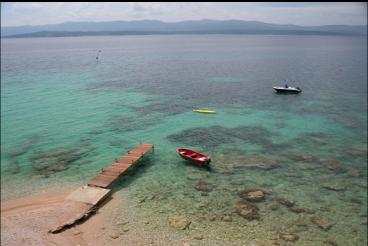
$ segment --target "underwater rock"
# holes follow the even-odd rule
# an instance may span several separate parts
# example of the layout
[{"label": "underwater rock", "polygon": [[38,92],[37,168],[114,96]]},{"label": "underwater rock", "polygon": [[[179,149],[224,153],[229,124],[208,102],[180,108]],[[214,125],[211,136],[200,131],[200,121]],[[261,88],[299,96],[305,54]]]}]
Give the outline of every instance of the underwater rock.
[{"label": "underwater rock", "polygon": [[171,141],[185,144],[211,148],[215,148],[221,145],[233,142],[239,140],[261,146],[262,148],[267,149],[272,149],[278,146],[272,143],[271,137],[277,134],[271,132],[265,128],[257,126],[241,126],[233,128],[227,128],[220,126],[212,126],[208,127],[191,128],[184,130],[177,134],[173,134],[166,137]]},{"label": "underwater rock", "polygon": [[335,240],[331,239],[326,239],[328,240],[324,240],[323,243],[327,245],[334,246],[338,246],[337,242]]},{"label": "underwater rock", "polygon": [[239,192],[240,196],[241,197],[249,201],[254,202],[258,202],[264,199],[265,195],[265,194],[262,190],[256,189],[245,189]]},{"label": "underwater rock", "polygon": [[167,137],[170,141],[175,142],[184,143],[182,144],[201,146],[213,148],[218,147],[219,145],[233,142],[233,137],[231,136],[226,128],[219,126],[212,126],[210,127],[191,128],[184,130],[177,134],[172,134]]},{"label": "underwater rock", "polygon": [[58,161],[58,159],[54,158],[44,158],[46,159],[42,159],[35,161],[32,162],[32,167],[37,170],[40,171],[46,169],[44,170],[51,171],[62,171],[68,168],[68,167],[66,163],[62,161]]},{"label": "underwater rock", "polygon": [[277,203],[273,203],[268,206],[269,209],[274,211],[279,209],[280,207],[281,206]]},{"label": "underwater rock", "polygon": [[229,222],[233,221],[232,220],[232,217],[229,215],[225,215],[222,217],[222,221]]},{"label": "underwater rock", "polygon": [[294,225],[296,227],[292,230],[295,234],[296,233],[304,232],[308,230],[308,224],[303,221],[305,220],[299,219],[301,220],[297,220]]},{"label": "underwater rock", "polygon": [[204,238],[203,235],[200,235],[192,237],[197,240],[202,240]]},{"label": "underwater rock", "polygon": [[144,203],[146,201],[147,197],[146,196],[141,198],[138,200],[138,203]]},{"label": "underwater rock", "polygon": [[235,181],[230,181],[230,184],[233,185],[244,185],[244,180],[233,180]]},{"label": "underwater rock", "polygon": [[354,197],[349,200],[351,203],[359,204],[359,205],[363,204],[362,200],[358,199],[360,198]]},{"label": "underwater rock", "polygon": [[106,122],[107,126],[110,131],[118,133],[130,131],[141,130],[145,129],[153,125],[161,124],[162,120],[160,119],[150,120],[140,117],[141,118],[136,118],[128,116],[111,116]]},{"label": "underwater rock", "polygon": [[316,213],[312,210],[306,208],[298,207],[290,207],[289,210],[295,213],[304,213],[313,214]]},{"label": "underwater rock", "polygon": [[326,231],[327,231],[334,225],[325,219],[320,217],[314,216],[310,218],[312,222],[318,226],[320,228]]},{"label": "underwater rock", "polygon": [[109,236],[111,237],[109,238],[116,239],[120,236],[117,234],[110,234]]},{"label": "underwater rock", "polygon": [[204,181],[200,181],[195,185],[195,189],[199,191],[207,192],[211,192],[213,189],[213,185]]},{"label": "underwater rock", "polygon": [[141,115],[145,115],[159,113],[165,112],[165,114],[170,115],[175,115],[186,112],[191,111],[192,107],[191,105],[186,105],[182,103],[175,103],[172,101],[161,101],[159,102],[153,102],[147,105],[141,106],[135,106],[129,107],[134,111],[140,114]]},{"label": "underwater rock", "polygon": [[319,159],[315,157],[314,156],[301,153],[297,152],[289,152],[288,154],[288,158],[295,161],[311,162],[315,162]]},{"label": "underwater rock", "polygon": [[186,177],[189,180],[199,180],[203,178],[202,174],[194,171],[193,170],[189,170],[188,172],[187,170]]},{"label": "underwater rock", "polygon": [[364,218],[360,224],[363,225],[367,225],[368,223],[368,217],[365,218],[365,220]]},{"label": "underwater rock", "polygon": [[257,219],[259,218],[258,211],[259,210],[257,206],[255,204],[245,201],[241,201],[236,204],[236,212],[241,216],[248,219]]},{"label": "underwater rock", "polygon": [[359,170],[355,169],[349,169],[346,174],[350,177],[358,177],[362,176],[361,172]]},{"label": "underwater rock", "polygon": [[147,200],[154,200],[161,201],[166,199],[170,196],[170,192],[160,191],[159,191],[147,197]]},{"label": "underwater rock", "polygon": [[276,168],[277,166],[277,164],[275,160],[267,159],[261,157],[255,156],[249,156],[241,163],[246,167],[252,167],[266,170],[270,170]]},{"label": "underwater rock", "polygon": [[186,229],[191,223],[191,222],[187,217],[180,215],[173,215],[168,217],[168,221],[171,226],[177,229],[182,230]]},{"label": "underwater rock", "polygon": [[41,174],[32,175],[32,179],[47,178],[49,178],[49,174],[47,173],[39,173]]},{"label": "underwater rock", "polygon": [[70,147],[66,147],[68,148],[54,149],[46,152],[42,151],[34,153],[31,157],[32,165],[33,168],[39,171],[49,171],[56,172],[63,171],[69,168],[69,164],[73,163],[87,154],[91,150],[90,148]]},{"label": "underwater rock", "polygon": [[292,172],[288,172],[284,173],[285,178],[286,177],[295,178],[299,179],[303,177],[304,176],[300,173]]},{"label": "underwater rock", "polygon": [[[229,174],[230,173],[235,173],[239,171],[239,169],[250,168],[256,168],[265,170],[269,170],[273,169],[277,167],[277,162],[274,156],[270,156],[269,158],[253,155],[230,155],[218,154],[212,158],[213,160],[211,166],[216,172]],[[242,181],[235,181],[235,184],[242,184]]]},{"label": "underwater rock", "polygon": [[20,167],[18,161],[15,161],[11,163],[9,167],[10,171],[12,174],[16,174],[20,172]]},{"label": "underwater rock", "polygon": [[279,237],[282,239],[286,241],[293,241],[291,242],[298,240],[299,238],[299,236],[295,234],[289,233],[281,233],[280,232]]},{"label": "underwater rock", "polygon": [[48,171],[54,172],[58,172],[63,171],[69,168],[66,163],[62,162],[58,163],[55,163],[51,165],[50,164],[47,168]]},{"label": "underwater rock", "polygon": [[328,169],[338,173],[343,172],[343,170],[341,166],[339,165],[337,161],[332,159],[329,159],[325,160],[323,159],[319,161],[322,165],[326,166]]},{"label": "underwater rock", "polygon": [[215,221],[217,217],[215,214],[207,214],[206,219],[209,221]]},{"label": "underwater rock", "polygon": [[361,158],[366,161],[367,161],[367,156],[368,158],[367,151],[367,147],[365,146],[348,146],[344,145],[342,149],[340,151],[345,154],[342,155],[347,156],[350,158],[357,158],[357,157]]},{"label": "underwater rock", "polygon": [[276,200],[281,204],[288,207],[291,207],[295,205],[295,202],[294,201],[289,199],[285,197],[277,197]]},{"label": "underwater rock", "polygon": [[341,182],[334,182],[336,183],[324,184],[323,186],[324,188],[335,191],[342,191],[346,190],[347,187],[346,184],[345,184]]},{"label": "underwater rock", "polygon": [[37,135],[34,135],[30,136],[22,143],[18,145],[11,151],[6,154],[11,158],[14,158],[22,155],[28,152],[34,145],[38,143],[42,140],[44,139],[44,137]]}]

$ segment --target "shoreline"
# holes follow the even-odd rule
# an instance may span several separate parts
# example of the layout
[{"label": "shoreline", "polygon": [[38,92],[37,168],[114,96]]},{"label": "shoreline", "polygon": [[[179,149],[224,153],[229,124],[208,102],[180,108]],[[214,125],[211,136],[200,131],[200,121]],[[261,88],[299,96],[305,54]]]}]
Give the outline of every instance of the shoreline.
[{"label": "shoreline", "polygon": [[153,231],[148,221],[141,221],[132,215],[127,200],[128,192],[122,190],[114,193],[108,201],[103,203],[96,213],[83,222],[61,232],[56,234],[47,233],[48,231],[57,221],[58,216],[63,212],[59,209],[65,199],[75,188],[69,188],[44,190],[41,194],[35,194],[28,196],[2,202],[1,207],[1,244],[9,246],[14,245],[27,245],[31,246],[46,245],[120,245],[123,243],[125,245],[172,245],[174,241],[178,245],[194,245],[188,243],[188,239],[173,231],[171,232],[161,230],[155,226]]}]

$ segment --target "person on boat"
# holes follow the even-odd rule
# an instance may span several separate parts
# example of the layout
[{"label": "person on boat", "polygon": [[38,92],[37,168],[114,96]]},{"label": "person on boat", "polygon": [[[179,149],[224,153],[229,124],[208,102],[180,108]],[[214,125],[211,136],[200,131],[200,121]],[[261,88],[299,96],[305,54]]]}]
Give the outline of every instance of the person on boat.
[{"label": "person on boat", "polygon": [[288,84],[286,82],[285,87],[286,88],[288,88]]}]

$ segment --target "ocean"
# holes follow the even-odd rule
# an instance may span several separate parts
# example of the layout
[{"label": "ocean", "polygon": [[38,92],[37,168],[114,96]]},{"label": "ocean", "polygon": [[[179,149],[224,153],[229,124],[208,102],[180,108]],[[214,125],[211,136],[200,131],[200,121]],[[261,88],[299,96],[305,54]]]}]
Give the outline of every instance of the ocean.
[{"label": "ocean", "polygon": [[[58,187],[84,185],[102,169],[140,143],[154,143],[156,148],[137,167],[121,178],[115,188],[116,192],[125,190],[136,214],[154,220],[163,227],[171,227],[166,221],[168,216],[179,214],[189,217],[191,221],[190,230],[206,231],[208,237],[231,238],[235,240],[272,240],[283,235],[297,235],[294,245],[367,245],[367,37],[331,36],[245,35],[142,35],[138,36],[119,36],[1,39],[1,200],[4,201]],[[174,151],[179,147],[192,148],[210,155],[212,160],[209,168],[200,168],[185,161]],[[243,209],[248,203],[245,193],[260,190],[264,196],[261,201],[251,202],[253,216],[248,216]],[[304,91],[299,94],[280,95],[273,92],[272,87],[285,85],[285,81],[291,86],[298,86]],[[209,109],[218,112],[212,115],[193,113],[192,109]]]}]

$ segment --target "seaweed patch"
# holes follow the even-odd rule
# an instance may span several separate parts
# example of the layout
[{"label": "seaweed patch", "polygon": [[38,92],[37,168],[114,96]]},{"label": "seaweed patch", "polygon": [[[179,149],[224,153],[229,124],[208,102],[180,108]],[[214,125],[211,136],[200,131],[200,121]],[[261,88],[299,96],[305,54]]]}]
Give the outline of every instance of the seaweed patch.
[{"label": "seaweed patch", "polygon": [[212,126],[205,128],[193,128],[187,129],[177,134],[172,134],[167,137],[170,141],[177,142],[193,146],[199,146],[211,148],[217,147],[224,144],[232,143],[239,140],[246,143],[256,144],[264,148],[270,148],[274,149],[278,146],[272,142],[271,137],[277,134],[271,132],[265,128],[261,127],[243,126],[232,128],[227,128],[219,126]]}]

